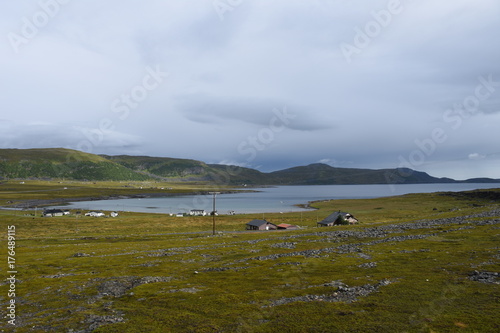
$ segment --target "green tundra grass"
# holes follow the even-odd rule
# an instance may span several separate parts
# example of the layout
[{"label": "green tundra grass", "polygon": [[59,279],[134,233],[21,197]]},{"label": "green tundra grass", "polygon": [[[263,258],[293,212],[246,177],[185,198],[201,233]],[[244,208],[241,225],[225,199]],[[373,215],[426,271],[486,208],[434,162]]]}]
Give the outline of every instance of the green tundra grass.
[{"label": "green tundra grass", "polygon": [[[212,236],[212,217],[173,217],[157,214],[122,213],[118,218],[65,217],[45,218],[30,215],[32,211],[0,211],[2,281],[0,285],[1,318],[0,331],[5,332],[498,332],[500,328],[500,278],[492,273],[500,273],[500,220],[499,191],[482,190],[479,196],[472,192],[458,195],[434,194],[416,194],[376,199],[324,201],[311,204],[318,210],[302,213],[266,214],[266,219],[277,224],[284,222],[300,225],[303,229],[291,231],[245,232],[245,223],[262,215],[217,216],[216,221],[217,234]],[[15,226],[15,302],[15,327],[8,322],[9,283],[7,244],[8,226]],[[358,225],[317,228],[315,223],[336,210],[348,211],[361,221]],[[109,184],[96,184],[99,192],[109,190]],[[488,274],[489,280],[473,279],[477,274]],[[91,187],[83,187],[84,196],[91,192]],[[18,193],[16,201],[24,197]]]}]

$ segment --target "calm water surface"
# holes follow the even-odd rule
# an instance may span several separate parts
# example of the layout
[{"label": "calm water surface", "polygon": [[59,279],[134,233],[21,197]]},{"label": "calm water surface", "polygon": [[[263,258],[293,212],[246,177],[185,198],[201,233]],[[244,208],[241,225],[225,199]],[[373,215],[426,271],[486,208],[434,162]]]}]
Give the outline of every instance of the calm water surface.
[{"label": "calm water surface", "polygon": [[[335,199],[345,199],[372,198],[399,195],[411,193],[426,193],[444,191],[460,191],[491,188],[500,188],[500,184],[412,184],[408,185],[327,185],[301,186],[283,186],[252,189],[258,192],[246,193],[220,194],[216,196],[216,209],[221,215],[233,210],[237,213],[288,212],[306,210],[294,205],[301,204],[306,204],[311,201]],[[175,197],[90,201],[76,202],[63,207],[73,209],[92,210],[145,212],[158,213],[186,213],[193,209],[202,209],[208,212],[212,211],[213,203],[211,195],[189,195]]]}]

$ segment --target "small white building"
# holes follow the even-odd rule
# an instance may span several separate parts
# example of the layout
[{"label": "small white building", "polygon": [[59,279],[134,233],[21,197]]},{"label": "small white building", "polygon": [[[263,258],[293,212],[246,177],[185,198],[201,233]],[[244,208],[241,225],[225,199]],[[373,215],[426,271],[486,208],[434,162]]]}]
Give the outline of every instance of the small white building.
[{"label": "small white building", "polygon": [[103,212],[99,211],[93,211],[86,213],[85,216],[98,217],[103,217],[106,215]]},{"label": "small white building", "polygon": [[61,216],[65,215],[63,211],[64,210],[56,209],[47,209],[49,210],[45,210],[42,215],[45,217],[54,217]]},{"label": "small white building", "polygon": [[190,215],[193,216],[206,216],[207,214],[205,210],[196,209],[192,209],[190,212]]}]

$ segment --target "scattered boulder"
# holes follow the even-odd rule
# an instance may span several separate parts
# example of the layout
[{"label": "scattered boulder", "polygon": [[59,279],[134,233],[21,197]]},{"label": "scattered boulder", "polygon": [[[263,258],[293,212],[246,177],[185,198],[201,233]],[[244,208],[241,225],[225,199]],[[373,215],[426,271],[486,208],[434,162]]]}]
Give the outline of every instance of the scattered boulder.
[{"label": "scattered boulder", "polygon": [[189,293],[193,293],[193,294],[198,292],[202,290],[192,287],[190,288],[172,289],[168,292],[173,293],[180,292]]},{"label": "scattered boulder", "polygon": [[364,263],[360,265],[357,266],[360,268],[372,268],[377,267],[377,263],[375,262],[370,262],[368,263]]},{"label": "scattered boulder", "polygon": [[500,277],[499,273],[495,272],[479,271],[475,270],[469,274],[469,279],[473,281],[484,283],[500,284],[499,277]]},{"label": "scattered boulder", "polygon": [[294,249],[296,248],[296,242],[285,242],[281,243],[278,243],[271,245],[271,247],[276,248]]},{"label": "scattered boulder", "polygon": [[47,278],[54,279],[70,276],[75,276],[75,274],[71,273],[59,273],[61,274],[51,275],[45,275],[41,277],[43,278]]},{"label": "scattered boulder", "polygon": [[327,287],[333,287],[337,289],[333,293],[318,295],[308,295],[286,298],[286,297],[273,301],[266,307],[271,307],[278,306],[294,302],[311,302],[315,301],[334,302],[341,302],[350,303],[358,301],[358,297],[365,297],[372,293],[377,292],[380,287],[390,285],[393,281],[385,279],[373,285],[369,284],[361,286],[350,287],[342,282],[336,281],[326,284]]},{"label": "scattered boulder", "polygon": [[88,325],[88,329],[82,332],[92,332],[101,326],[109,324],[113,324],[117,323],[124,322],[124,318],[120,315],[113,315],[101,316],[95,315],[91,315],[87,317],[86,322]]},{"label": "scattered boulder", "polygon": [[136,277],[123,277],[119,278],[116,278],[102,282],[97,288],[98,292],[99,292],[98,297],[112,296],[113,297],[121,297],[125,295],[131,289],[143,284],[162,282],[168,282],[173,278],[169,277],[144,277],[140,278]]}]

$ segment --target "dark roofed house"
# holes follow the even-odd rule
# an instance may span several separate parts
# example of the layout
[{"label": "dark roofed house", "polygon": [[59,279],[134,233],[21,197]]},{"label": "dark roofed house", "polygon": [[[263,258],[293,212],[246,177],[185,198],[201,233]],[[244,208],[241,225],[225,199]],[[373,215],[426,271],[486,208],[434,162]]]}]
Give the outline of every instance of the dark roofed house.
[{"label": "dark roofed house", "polygon": [[57,209],[48,209],[43,212],[43,216],[46,217],[50,217],[61,216],[65,215],[63,210]]},{"label": "dark roofed house", "polygon": [[348,213],[339,211],[331,214],[323,220],[317,223],[319,227],[323,227],[330,226],[348,224],[354,224],[358,222],[358,220]]},{"label": "dark roofed house", "polygon": [[274,224],[265,220],[254,219],[246,224],[246,230],[276,230],[277,226]]}]

